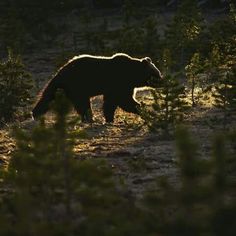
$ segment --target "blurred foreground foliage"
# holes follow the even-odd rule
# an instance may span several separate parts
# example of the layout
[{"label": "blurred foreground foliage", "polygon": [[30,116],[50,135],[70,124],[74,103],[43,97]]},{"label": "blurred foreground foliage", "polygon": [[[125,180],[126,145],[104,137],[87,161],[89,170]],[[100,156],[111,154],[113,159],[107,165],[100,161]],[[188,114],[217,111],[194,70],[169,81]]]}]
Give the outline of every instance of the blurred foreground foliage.
[{"label": "blurred foreground foliage", "polygon": [[133,229],[128,221],[135,222],[138,210],[133,205],[132,199],[126,199],[117,189],[111,170],[107,164],[103,159],[82,160],[73,153],[74,135],[68,132],[68,124],[66,118],[69,111],[68,106],[68,102],[60,92],[57,97],[57,101],[54,105],[55,112],[57,117],[54,125],[50,127],[46,126],[42,119],[40,123],[32,132],[28,132],[18,129],[14,131],[16,139],[17,149],[13,155],[7,169],[1,173],[1,182],[0,209],[0,235],[96,235],[125,235],[126,231],[131,232],[132,229],[136,234],[139,229]]},{"label": "blurred foreground foliage", "polygon": [[178,128],[176,134],[176,139],[178,158],[178,163],[180,175],[180,182],[176,185],[171,184],[165,176],[159,179],[157,183],[158,189],[155,193],[150,193],[146,196],[145,203],[149,206],[147,209],[149,214],[149,228],[163,235],[234,235],[235,231],[236,215],[236,181],[235,176],[236,170],[235,141],[236,135],[235,131],[229,134],[217,134],[212,141],[212,156],[200,158],[198,151],[198,146],[187,131],[182,128]]},{"label": "blurred foreground foliage", "polygon": [[131,194],[120,184],[108,163],[102,159],[82,159],[73,152],[75,137],[71,134],[67,116],[69,110],[67,101],[62,93],[58,93],[54,108],[56,115],[56,120],[54,124],[47,127],[42,119],[32,132],[16,129],[15,133],[17,148],[11,159],[7,169],[1,170],[0,181],[0,235],[126,235],[219,235],[234,236],[236,228],[236,145],[236,130],[226,134],[217,134],[212,141],[212,157],[199,157],[198,146],[192,139],[189,133],[183,128],[178,128],[176,132],[177,160],[179,171],[178,184],[170,182],[167,177],[163,176],[157,179],[155,187],[145,190],[141,199]]}]

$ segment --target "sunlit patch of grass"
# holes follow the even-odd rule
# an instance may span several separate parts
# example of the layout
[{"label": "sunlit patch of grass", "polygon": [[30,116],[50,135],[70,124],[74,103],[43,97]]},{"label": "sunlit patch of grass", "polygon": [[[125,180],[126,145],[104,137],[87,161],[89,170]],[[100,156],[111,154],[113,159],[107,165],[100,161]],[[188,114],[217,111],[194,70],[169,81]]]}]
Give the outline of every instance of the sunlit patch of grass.
[{"label": "sunlit patch of grass", "polygon": [[[207,108],[212,108],[214,103],[215,99],[213,96],[214,88],[212,91],[206,92],[202,92],[202,88],[198,87],[196,87],[194,93],[195,98],[196,96],[197,105]],[[148,90],[142,91],[141,93],[139,92],[138,100],[145,103],[145,104],[149,105],[153,104],[154,100],[154,99],[150,91],[152,90],[150,89]],[[190,106],[191,102],[191,92],[187,90],[186,94],[186,98],[184,99]]]},{"label": "sunlit patch of grass", "polygon": [[143,121],[139,115],[134,114],[125,112],[120,109],[118,109],[116,117],[117,122],[122,123],[124,123],[125,124],[127,129],[137,129],[141,128],[141,127],[143,123]]},{"label": "sunlit patch of grass", "polygon": [[[197,87],[195,90],[194,95],[194,96],[198,98],[198,104],[201,106],[208,108],[212,108],[214,103],[214,99],[213,94],[211,91],[207,92],[202,92],[202,88]],[[188,99],[190,95],[188,92]]]}]

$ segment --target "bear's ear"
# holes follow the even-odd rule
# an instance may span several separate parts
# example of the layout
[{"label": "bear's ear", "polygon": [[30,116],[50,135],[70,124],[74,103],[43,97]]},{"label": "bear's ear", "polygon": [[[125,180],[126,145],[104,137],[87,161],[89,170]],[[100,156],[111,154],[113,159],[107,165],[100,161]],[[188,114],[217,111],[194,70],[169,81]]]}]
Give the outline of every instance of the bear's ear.
[{"label": "bear's ear", "polygon": [[142,57],[141,62],[148,63],[152,63],[152,62],[151,58],[147,57],[144,58],[143,59]]}]

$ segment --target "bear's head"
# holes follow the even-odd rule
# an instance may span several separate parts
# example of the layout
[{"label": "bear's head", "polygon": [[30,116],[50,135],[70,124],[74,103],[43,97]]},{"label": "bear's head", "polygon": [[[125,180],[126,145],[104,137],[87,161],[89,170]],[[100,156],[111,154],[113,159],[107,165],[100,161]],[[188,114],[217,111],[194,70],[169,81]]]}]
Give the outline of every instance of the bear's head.
[{"label": "bear's head", "polygon": [[161,79],[162,79],[162,75],[160,71],[155,65],[149,57],[145,57],[145,58],[140,59],[141,66],[140,68],[141,70],[139,76],[139,80],[140,86],[145,86],[149,85],[149,83],[152,77],[156,77],[154,78],[158,80]]}]

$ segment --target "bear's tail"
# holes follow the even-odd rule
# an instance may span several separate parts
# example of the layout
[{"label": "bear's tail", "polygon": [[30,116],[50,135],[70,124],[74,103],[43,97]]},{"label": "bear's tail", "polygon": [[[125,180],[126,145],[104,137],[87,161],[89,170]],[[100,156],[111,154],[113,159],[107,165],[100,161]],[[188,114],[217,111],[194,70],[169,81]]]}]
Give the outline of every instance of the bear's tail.
[{"label": "bear's tail", "polygon": [[51,102],[55,97],[55,94],[58,88],[59,88],[58,84],[60,75],[60,71],[58,75],[57,73],[45,86],[39,94],[38,96],[38,100],[35,105],[32,111],[32,115],[34,119],[35,119],[44,114],[49,110],[49,106]]}]

